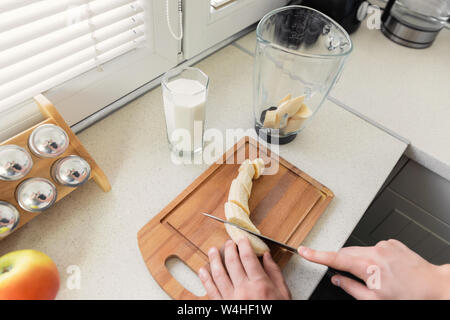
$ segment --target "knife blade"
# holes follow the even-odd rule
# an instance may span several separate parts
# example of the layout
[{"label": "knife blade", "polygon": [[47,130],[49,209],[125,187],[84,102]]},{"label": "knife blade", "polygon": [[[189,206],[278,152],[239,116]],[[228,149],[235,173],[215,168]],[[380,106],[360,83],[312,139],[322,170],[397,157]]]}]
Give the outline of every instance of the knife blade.
[{"label": "knife blade", "polygon": [[236,227],[253,235],[257,237],[270,243],[274,244],[291,252],[296,253],[297,253],[297,249],[268,237],[254,232],[238,225],[209,214],[202,212],[200,213],[207,217],[215,220],[222,223],[230,225]]}]

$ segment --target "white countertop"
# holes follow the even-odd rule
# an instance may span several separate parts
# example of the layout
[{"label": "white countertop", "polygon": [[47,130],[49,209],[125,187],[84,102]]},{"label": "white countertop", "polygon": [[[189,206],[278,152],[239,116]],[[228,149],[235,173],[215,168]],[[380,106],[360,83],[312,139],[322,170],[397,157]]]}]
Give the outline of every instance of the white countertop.
[{"label": "white countertop", "polygon": [[330,95],[365,117],[382,126],[410,142],[406,155],[450,181],[450,30],[443,29],[433,44],[430,48],[420,50],[408,48],[398,45],[385,37],[379,30],[369,30],[363,23],[358,31],[353,35],[354,49],[345,67],[340,80]]},{"label": "white countertop", "polygon": [[[0,243],[0,255],[12,250],[32,248],[46,252],[56,263],[60,272],[62,283],[58,299],[163,299],[168,297],[149,274],[138,249],[136,232],[206,169],[209,165],[176,165],[171,162],[166,138],[161,91],[158,87],[80,134],[80,139],[108,176],[112,185],[112,191],[105,194],[91,181]],[[290,144],[279,148],[282,156],[332,190],[336,196],[306,239],[305,244],[317,249],[336,250],[342,246],[365,211],[395,164],[406,148],[406,144],[330,102],[326,102],[307,128]],[[223,131],[227,128],[252,128],[252,80],[253,58],[231,44],[196,65],[211,77],[210,94],[207,107],[208,127]],[[302,299],[308,298],[325,272],[325,268],[294,257],[284,270],[294,298]],[[81,290],[69,290],[66,285],[69,275],[66,271],[73,264],[81,269]],[[192,287],[199,287],[198,281],[193,282]]]},{"label": "white countertop", "polygon": [[[409,144],[406,155],[417,162],[447,179],[450,180],[450,31],[443,29],[431,47],[419,50],[403,47],[386,38],[379,30],[369,30],[363,22],[358,30],[351,36],[354,46],[340,79],[330,94],[332,100],[357,115]],[[256,42],[255,31],[236,41],[236,45],[253,56]]]}]

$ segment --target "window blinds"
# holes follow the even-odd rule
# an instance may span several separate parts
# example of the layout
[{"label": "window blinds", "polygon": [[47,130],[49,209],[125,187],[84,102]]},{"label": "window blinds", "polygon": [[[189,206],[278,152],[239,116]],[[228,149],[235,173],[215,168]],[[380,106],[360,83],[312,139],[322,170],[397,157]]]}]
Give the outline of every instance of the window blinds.
[{"label": "window blinds", "polygon": [[19,103],[96,67],[100,72],[102,64],[142,45],[145,41],[144,9],[139,0],[0,0],[0,112],[8,109]]}]

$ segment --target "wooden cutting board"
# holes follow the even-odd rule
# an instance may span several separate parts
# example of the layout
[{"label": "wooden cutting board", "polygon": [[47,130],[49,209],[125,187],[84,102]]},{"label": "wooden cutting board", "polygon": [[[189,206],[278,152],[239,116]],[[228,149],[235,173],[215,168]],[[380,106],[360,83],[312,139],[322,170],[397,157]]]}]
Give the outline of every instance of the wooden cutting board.
[{"label": "wooden cutting board", "polygon": [[[253,159],[259,157],[263,158],[267,167],[279,164],[276,174],[262,176],[254,181],[249,204],[251,214],[250,217],[262,234],[297,248],[307,235],[334,196],[330,190],[288,162],[249,137],[245,137],[232,148],[216,163],[211,166],[156,216],[138,232],[138,244],[149,271],[161,287],[174,299],[207,299],[207,297],[198,297],[187,290],[173,277],[166,267],[165,262],[172,257],[177,257],[195,272],[208,263],[207,252],[211,246],[221,248],[229,238],[223,225],[199,213],[206,212],[224,219],[224,204],[227,200],[229,188],[233,179],[237,176],[240,163],[247,158]],[[282,267],[287,263],[292,254],[278,247],[271,247],[271,252],[275,261]]]}]

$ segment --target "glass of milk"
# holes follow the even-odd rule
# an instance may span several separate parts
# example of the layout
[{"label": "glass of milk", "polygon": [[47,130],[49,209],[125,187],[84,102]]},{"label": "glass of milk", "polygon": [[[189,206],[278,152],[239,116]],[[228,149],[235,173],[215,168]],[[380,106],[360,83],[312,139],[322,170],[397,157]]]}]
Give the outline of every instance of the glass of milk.
[{"label": "glass of milk", "polygon": [[208,91],[209,77],[197,68],[189,67],[179,67],[169,71],[163,76],[162,83],[163,99],[169,145],[171,150],[181,156],[196,153],[202,151],[203,147],[203,138],[205,126],[205,108]]}]

